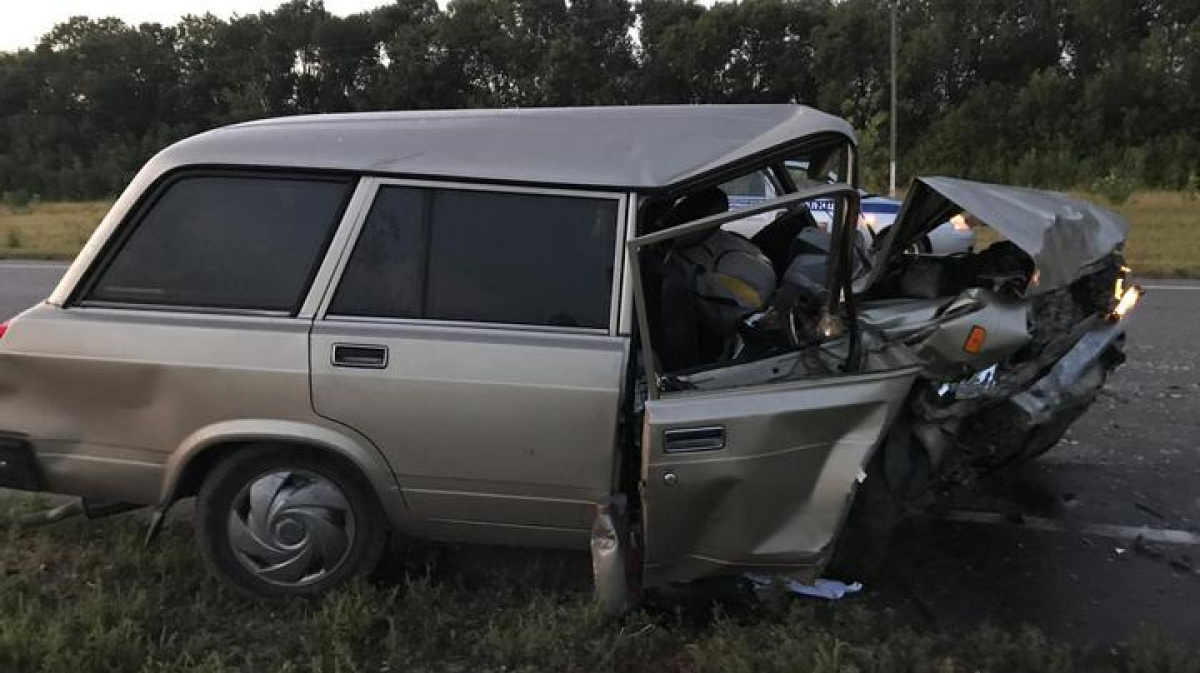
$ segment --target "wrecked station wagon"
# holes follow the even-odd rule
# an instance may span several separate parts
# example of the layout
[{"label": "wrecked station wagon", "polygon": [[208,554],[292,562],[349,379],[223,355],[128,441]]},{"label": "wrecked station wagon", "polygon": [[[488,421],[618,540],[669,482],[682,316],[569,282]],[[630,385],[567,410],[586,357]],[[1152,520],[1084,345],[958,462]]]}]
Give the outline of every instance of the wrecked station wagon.
[{"label": "wrecked station wagon", "polygon": [[[237,124],[183,140],[148,161],[110,211],[51,296],[0,328],[0,486],[81,496],[87,511],[149,505],[155,533],[171,504],[195,495],[198,548],[215,573],[245,593],[273,597],[320,592],[374,567],[390,532],[432,540],[591,550],[598,594],[610,606],[622,605],[633,588],[750,571],[814,579],[835,555],[853,565],[896,517],[947,481],[961,482],[1047,451],[1088,405],[1121,358],[1125,316],[1139,296],[1120,257],[1127,226],[1111,212],[1063,195],[942,178],[916,179],[894,225],[873,240],[856,226],[860,197],[855,137],[844,120],[795,104],[409,112],[305,116]],[[941,257],[921,253],[921,237],[958,214],[1003,239],[981,251]],[[778,197],[733,211],[721,186],[755,173],[770,180]],[[767,216],[752,239],[735,234],[738,219]]]}]

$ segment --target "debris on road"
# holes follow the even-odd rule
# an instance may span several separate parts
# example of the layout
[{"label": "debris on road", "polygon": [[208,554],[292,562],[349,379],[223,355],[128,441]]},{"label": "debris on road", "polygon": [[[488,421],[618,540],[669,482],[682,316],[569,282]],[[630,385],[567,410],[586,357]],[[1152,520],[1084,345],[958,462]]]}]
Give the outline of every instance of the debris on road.
[{"label": "debris on road", "polygon": [[50,509],[36,512],[17,518],[16,525],[19,530],[26,530],[47,525],[82,514],[83,510],[80,502],[76,501],[60,505]]},{"label": "debris on road", "polygon": [[140,508],[140,506],[126,503],[98,503],[80,499],[65,503],[52,508],[28,514],[18,518],[15,523],[17,530],[27,530],[41,527],[79,516],[92,520],[123,513]]},{"label": "debris on road", "polygon": [[743,576],[752,582],[756,588],[763,588],[775,586],[776,580],[780,581],[782,587],[790,593],[829,600],[839,600],[850,594],[858,593],[863,590],[863,586],[859,581],[848,584],[840,581],[827,579],[819,579],[813,584],[807,584],[794,579],[786,578],[777,578],[767,575],[747,574]]},{"label": "debris on road", "polygon": [[1182,573],[1191,574],[1197,572],[1190,557],[1186,554],[1181,554],[1170,559],[1169,564],[1172,569]]},{"label": "debris on road", "polygon": [[1135,502],[1134,504],[1135,508],[1160,520],[1161,521],[1166,521],[1167,517],[1152,507],[1141,502]]},{"label": "debris on road", "polygon": [[1156,560],[1161,560],[1165,554],[1159,546],[1151,542],[1147,541],[1140,535],[1134,539],[1133,548],[1136,552],[1148,558]]}]

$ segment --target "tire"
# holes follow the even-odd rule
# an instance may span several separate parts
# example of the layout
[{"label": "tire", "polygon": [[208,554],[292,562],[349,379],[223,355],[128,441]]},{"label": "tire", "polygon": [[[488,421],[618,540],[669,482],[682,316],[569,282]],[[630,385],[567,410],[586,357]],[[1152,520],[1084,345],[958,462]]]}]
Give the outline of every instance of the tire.
[{"label": "tire", "polygon": [[217,465],[205,481],[197,498],[195,522],[198,549],[212,573],[240,593],[255,598],[280,599],[319,594],[374,570],[387,543],[386,524],[371,486],[360,473],[337,458],[318,451],[283,447],[244,447]]},{"label": "tire", "polygon": [[879,460],[873,459],[866,470],[867,478],[858,488],[826,569],[827,576],[844,581],[872,581],[879,577],[886,565],[892,533],[905,517],[902,505],[885,483]]},{"label": "tire", "polygon": [[930,468],[926,454],[913,440],[908,420],[901,417],[866,466],[866,478],[856,492],[827,568],[830,577],[845,580],[875,580],[882,574],[888,564],[892,532],[909,517],[911,509],[924,497],[930,483]]}]

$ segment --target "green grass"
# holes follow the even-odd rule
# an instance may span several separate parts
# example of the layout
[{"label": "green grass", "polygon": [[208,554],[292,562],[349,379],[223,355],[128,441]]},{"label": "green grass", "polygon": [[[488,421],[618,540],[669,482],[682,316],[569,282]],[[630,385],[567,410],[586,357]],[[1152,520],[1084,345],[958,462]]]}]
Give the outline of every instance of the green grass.
[{"label": "green grass", "polygon": [[[1144,277],[1185,277],[1200,278],[1200,200],[1194,192],[1140,191],[1120,206],[1111,206],[1131,220],[1132,228],[1127,250],[1127,259],[1137,275]],[[70,259],[78,252],[109,207],[105,202],[45,203],[17,212],[0,205],[0,258],[25,258]],[[1104,204],[1103,196],[1083,194],[1085,198]]]},{"label": "green grass", "polygon": [[110,206],[107,202],[82,202],[78,203],[50,203],[38,204],[22,209],[13,209],[0,204],[0,258],[53,259],[69,259],[74,257],[87,240]]},{"label": "green grass", "polygon": [[[1130,223],[1131,229],[1125,252],[1126,261],[1138,278],[1200,278],[1200,196],[1190,192],[1142,191],[1135,193],[1127,200],[1119,205],[1109,204],[1101,195],[1080,193],[1074,195],[1120,212]],[[999,238],[995,232],[986,227],[976,230],[980,240],[976,250],[985,247]]]},{"label": "green grass", "polygon": [[1136,275],[1144,277],[1200,277],[1200,200],[1195,193],[1180,192],[1144,191],[1135,193],[1127,202],[1113,208],[1130,220],[1132,228],[1125,256]]},{"label": "green grass", "polygon": [[172,525],[151,549],[142,546],[143,520],[137,513],[98,522],[68,521],[34,531],[16,532],[13,520],[38,505],[27,497],[9,496],[0,499],[0,530],[8,531],[0,560],[0,670],[87,673],[94,671],[492,671],[841,672],[928,671],[942,673],[1001,671],[1057,671],[1200,672],[1200,657],[1166,638],[1147,636],[1124,648],[1091,650],[1052,641],[1034,630],[921,631],[890,610],[869,611],[854,600],[833,604],[788,598],[695,620],[667,611],[639,612],[614,621],[602,617],[583,590],[555,588],[557,561],[527,552],[522,563],[504,563],[481,576],[456,561],[459,553],[418,550],[392,556],[388,579],[355,584],[321,599],[261,604],[239,599],[207,576],[194,555],[187,525]]}]

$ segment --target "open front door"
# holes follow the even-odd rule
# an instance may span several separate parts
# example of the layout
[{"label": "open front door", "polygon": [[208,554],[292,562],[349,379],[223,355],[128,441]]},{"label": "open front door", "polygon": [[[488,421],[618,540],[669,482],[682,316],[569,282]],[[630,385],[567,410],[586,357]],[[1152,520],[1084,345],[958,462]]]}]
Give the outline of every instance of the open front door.
[{"label": "open front door", "polygon": [[[701,391],[664,387],[649,325],[639,253],[643,248],[711,229],[738,218],[797,205],[819,198],[843,198],[851,200],[834,229],[829,288],[845,288],[848,283],[848,255],[857,217],[857,192],[847,185],[827,185],[792,194],[733,213],[723,213],[638,237],[629,243],[648,394],[643,422],[641,478],[645,582],[649,585],[725,572],[778,571],[802,577],[816,573],[828,558],[830,546],[845,517],[861,474],[914,382],[918,370],[907,363],[869,373],[832,373],[818,378],[764,381]],[[848,363],[858,351],[853,325],[842,337]],[[830,291],[830,314],[839,313],[842,290]]]},{"label": "open front door", "polygon": [[649,584],[688,579],[719,572],[746,571],[784,571],[803,576],[828,560],[828,549],[850,505],[859,475],[911,386],[916,374],[912,368],[888,372],[761,386],[700,394],[689,393],[648,401],[644,420],[642,490],[645,543],[645,581]]}]

